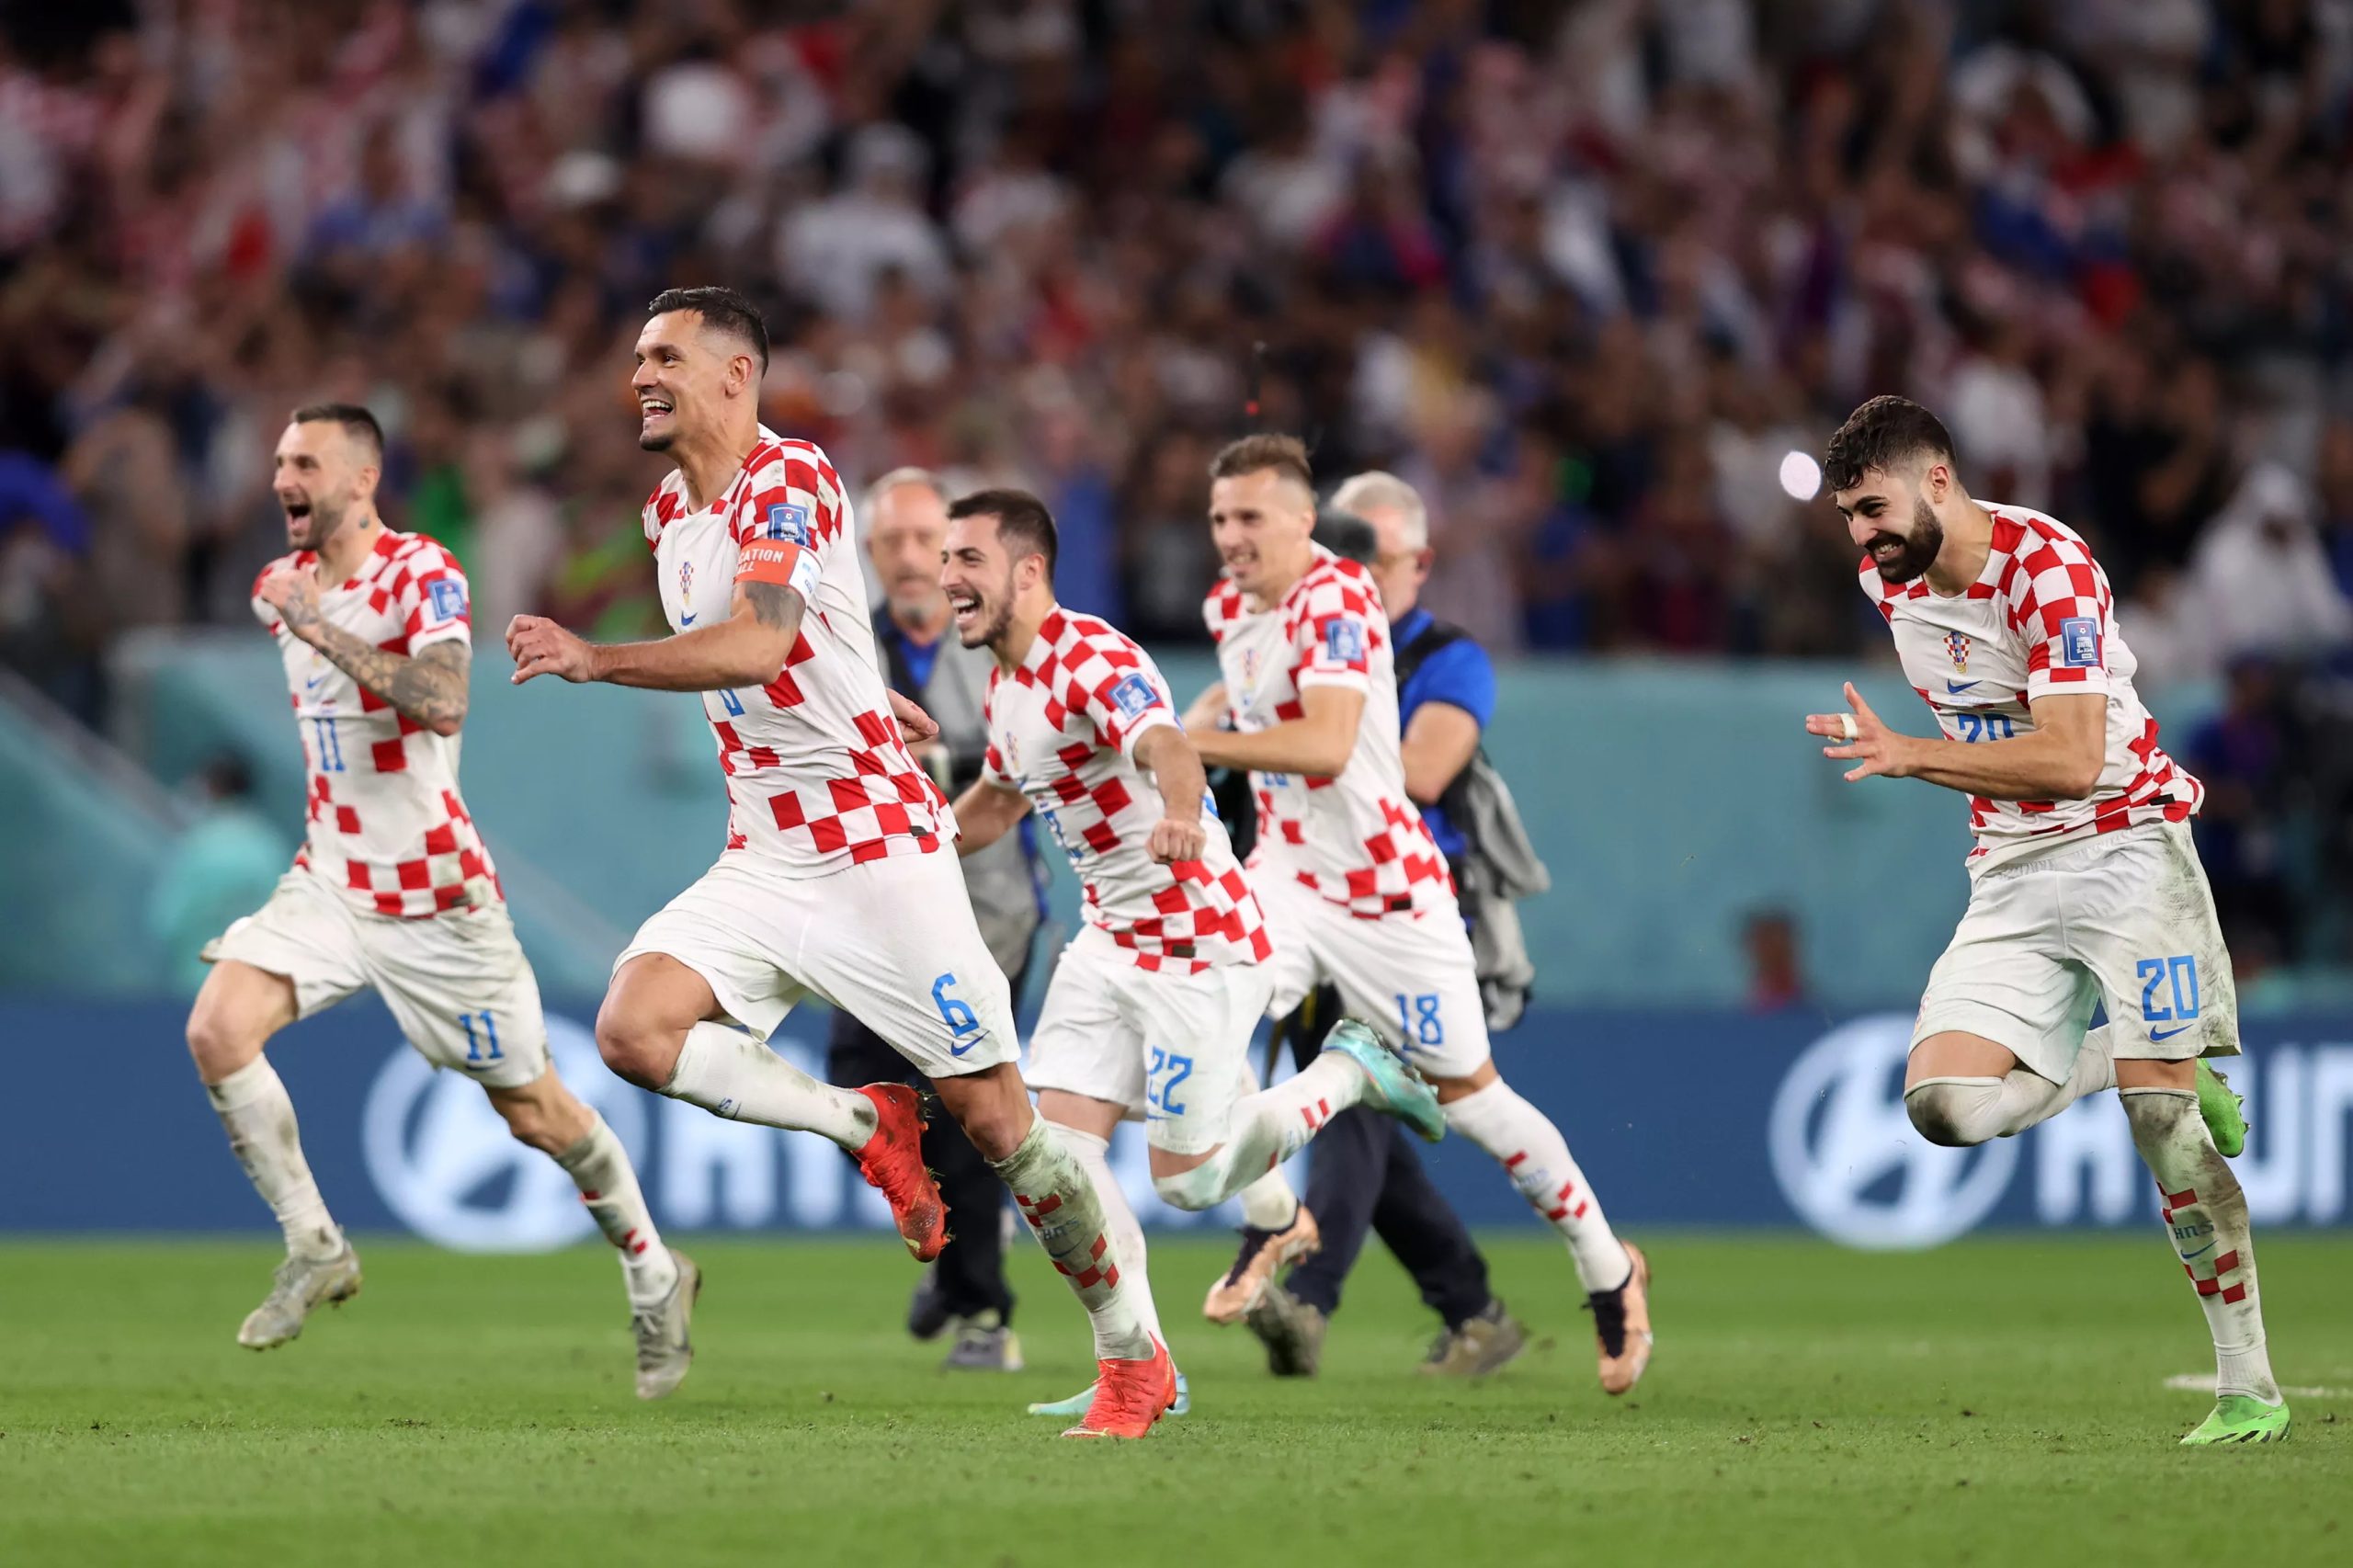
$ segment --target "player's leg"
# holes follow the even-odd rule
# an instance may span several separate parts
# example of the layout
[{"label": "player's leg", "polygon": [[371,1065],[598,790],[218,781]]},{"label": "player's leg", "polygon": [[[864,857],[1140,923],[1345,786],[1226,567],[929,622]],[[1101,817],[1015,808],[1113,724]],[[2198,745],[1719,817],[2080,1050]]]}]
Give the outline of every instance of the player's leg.
[{"label": "player's leg", "polygon": [[2067,880],[2065,911],[2071,950],[2099,976],[2116,1041],[2118,1087],[2137,1150],[2158,1184],[2170,1244],[2196,1290],[2216,1353],[2218,1402],[2207,1419],[2183,1440],[2189,1444],[2275,1440],[2289,1435],[2290,1413],[2269,1366],[2247,1200],[2200,1112],[2197,1074],[2200,1057],[2237,1054],[2239,1044],[2234,987],[2228,953],[2187,827],[2168,825],[2121,835],[2111,850]]},{"label": "player's leg", "polygon": [[[1321,1244],[1316,1217],[1296,1196],[1278,1164],[1243,1187],[1238,1195],[1244,1221],[1234,1262],[1208,1290],[1202,1312],[1210,1321],[1226,1324],[1244,1321],[1283,1269],[1316,1251]],[[1277,905],[1261,897],[1275,950],[1261,966],[1270,985],[1267,1006],[1278,1049],[1293,1017],[1312,1009],[1320,976],[1308,944],[1286,937]],[[1236,1085],[1244,1095],[1256,1094],[1262,1085],[1245,1060]],[[1287,1363],[1299,1358],[1290,1351],[1270,1351],[1270,1356]],[[1312,1059],[1312,1052],[1297,1057],[1302,1067]]]},{"label": "player's leg", "polygon": [[333,894],[299,870],[289,873],[260,912],[232,926],[203,955],[213,964],[190,1012],[186,1037],[200,1080],[240,1165],[281,1226],[287,1251],[267,1295],[240,1326],[239,1342],[256,1350],[272,1347],[298,1336],[310,1312],[322,1303],[338,1304],[358,1292],[363,1280],[358,1257],[329,1213],[303,1153],[294,1105],[263,1048],[281,1028],[347,996],[365,983],[348,915]]},{"label": "player's leg", "polygon": [[1471,946],[1458,919],[1357,922],[1371,931],[1332,934],[1324,955],[1350,1010],[1369,1016],[1402,1047],[1435,1089],[1449,1131],[1475,1143],[1497,1162],[1526,1200],[1562,1235],[1595,1318],[1600,1383],[1613,1395],[1630,1391],[1646,1369],[1654,1342],[1649,1312],[1647,1264],[1640,1251],[1619,1239],[1556,1123],[1506,1083],[1493,1062]]},{"label": "player's leg", "polygon": [[[1143,1231],[1108,1159],[1108,1144],[1119,1123],[1128,1116],[1130,1106],[1058,1089],[1039,1088],[1036,1107],[1088,1176],[1103,1206],[1124,1290],[1129,1292],[1148,1334],[1165,1346],[1148,1278],[1148,1249]],[[1084,1417],[1091,1407],[1097,1385],[1091,1382],[1086,1388],[1064,1400],[1034,1403],[1028,1406],[1030,1415],[1061,1417]],[[1176,1373],[1176,1398],[1168,1414],[1181,1415],[1189,1410],[1188,1387],[1181,1370]]]},{"label": "player's leg", "polygon": [[1102,1200],[1086,1170],[1034,1108],[1015,1062],[1020,1051],[1006,983],[979,932],[953,859],[926,855],[898,857],[858,866],[824,880],[830,894],[822,926],[813,926],[798,960],[805,983],[858,1016],[932,1081],[939,1098],[1014,1196],[1021,1214],[1088,1314],[1096,1340],[1100,1388],[1078,1436],[1142,1436],[1174,1400],[1174,1370],[1165,1349],[1147,1330],[1123,1285]]}]

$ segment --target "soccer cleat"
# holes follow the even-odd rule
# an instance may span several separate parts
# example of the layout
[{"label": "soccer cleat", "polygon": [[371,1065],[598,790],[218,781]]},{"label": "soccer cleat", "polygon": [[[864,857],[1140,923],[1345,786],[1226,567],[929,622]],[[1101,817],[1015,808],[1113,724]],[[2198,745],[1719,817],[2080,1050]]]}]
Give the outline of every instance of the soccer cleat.
[{"label": "soccer cleat", "polygon": [[970,1318],[953,1320],[955,1338],[950,1350],[941,1363],[943,1369],[1019,1372],[1025,1366],[1019,1340],[996,1309],[988,1309]]},{"label": "soccer cleat", "polygon": [[2286,1403],[2268,1404],[2249,1395],[2220,1395],[2214,1407],[2202,1423],[2180,1440],[2181,1446],[2204,1446],[2227,1443],[2263,1443],[2287,1440],[2290,1434],[2290,1416]]},{"label": "soccer cleat", "polygon": [[1211,1287],[1203,1305],[1204,1315],[1212,1322],[1229,1324],[1242,1321],[1281,1270],[1320,1249],[1320,1232],[1312,1213],[1301,1203],[1290,1226],[1279,1233],[1244,1226],[1237,1259],[1226,1274]]},{"label": "soccer cleat", "polygon": [[1386,1045],[1368,1026],[1355,1019],[1343,1019],[1328,1036],[1324,1049],[1351,1060],[1366,1074],[1370,1091],[1363,1104],[1400,1119],[1426,1142],[1438,1142],[1445,1136],[1445,1119],[1433,1090],[1396,1050]]},{"label": "soccer cleat", "polygon": [[2217,1151],[2226,1157],[2235,1157],[2244,1151],[2249,1128],[2244,1115],[2244,1097],[2234,1092],[2221,1072],[2201,1058],[2196,1062],[2195,1082],[2200,1112],[2209,1130]]},{"label": "soccer cleat", "polygon": [[937,1263],[925,1270],[910,1298],[907,1319],[907,1330],[917,1341],[929,1341],[938,1337],[956,1321],[939,1287]]},{"label": "soccer cleat", "polygon": [[635,1392],[641,1400],[657,1400],[672,1392],[688,1375],[693,1357],[689,1330],[691,1317],[702,1283],[699,1267],[685,1254],[674,1248],[670,1251],[678,1274],[671,1289],[660,1301],[632,1310],[631,1325],[636,1343],[637,1365]]},{"label": "soccer cleat", "polygon": [[1439,1334],[1418,1369],[1424,1375],[1475,1378],[1495,1371],[1518,1357],[1528,1344],[1524,1326],[1506,1311],[1500,1300],[1492,1300],[1479,1313]]},{"label": "soccer cleat", "polygon": [[1099,1359],[1098,1377],[1086,1412],[1080,1424],[1063,1432],[1063,1437],[1141,1439],[1177,1401],[1177,1381],[1167,1348],[1155,1338],[1153,1342],[1154,1354],[1150,1359]]},{"label": "soccer cleat", "polygon": [[263,1301],[244,1320],[237,1336],[240,1344],[256,1351],[271,1348],[298,1337],[310,1312],[321,1304],[338,1305],[359,1292],[363,1276],[356,1252],[347,1239],[335,1254],[317,1260],[289,1256],[275,1270],[273,1287]]},{"label": "soccer cleat", "polygon": [[876,1106],[877,1129],[856,1155],[863,1178],[888,1198],[898,1229],[908,1249],[918,1261],[931,1262],[946,1244],[946,1209],[936,1182],[923,1163],[919,1138],[925,1124],[919,1093],[911,1086],[894,1084],[867,1085],[857,1091]]},{"label": "soccer cleat", "polygon": [[1280,1285],[1268,1285],[1245,1320],[1267,1348],[1269,1371],[1277,1377],[1311,1377],[1316,1375],[1327,1324],[1324,1311],[1297,1300]]},{"label": "soccer cleat", "polygon": [[1644,1254],[1631,1243],[1622,1243],[1632,1267],[1627,1282],[1614,1290],[1592,1292],[1587,1304],[1595,1318],[1599,1381],[1604,1392],[1614,1396],[1628,1392],[1641,1380],[1651,1358],[1654,1341],[1647,1296],[1650,1270]]},{"label": "soccer cleat", "polygon": [[[1065,1418],[1084,1415],[1088,1412],[1096,1393],[1097,1384],[1091,1383],[1078,1393],[1060,1401],[1030,1403],[1026,1408],[1030,1415]],[[1176,1374],[1176,1398],[1165,1413],[1173,1417],[1187,1415],[1190,1408],[1188,1381],[1185,1374],[1179,1369]]]}]

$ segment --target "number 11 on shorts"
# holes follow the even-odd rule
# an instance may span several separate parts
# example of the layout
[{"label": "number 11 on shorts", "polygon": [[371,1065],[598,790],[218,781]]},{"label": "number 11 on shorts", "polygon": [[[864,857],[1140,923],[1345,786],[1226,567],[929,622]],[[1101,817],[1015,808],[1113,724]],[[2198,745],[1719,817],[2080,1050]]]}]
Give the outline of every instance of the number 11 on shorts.
[{"label": "number 11 on shorts", "polygon": [[492,1010],[484,1009],[478,1012],[460,1015],[458,1020],[465,1030],[468,1042],[467,1063],[495,1062],[503,1060],[503,1053],[499,1043]]}]

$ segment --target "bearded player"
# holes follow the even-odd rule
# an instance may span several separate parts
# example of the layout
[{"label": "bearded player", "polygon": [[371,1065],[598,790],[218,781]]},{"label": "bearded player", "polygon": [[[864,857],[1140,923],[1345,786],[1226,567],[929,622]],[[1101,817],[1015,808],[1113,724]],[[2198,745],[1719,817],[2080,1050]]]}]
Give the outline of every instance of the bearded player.
[{"label": "bearded player", "polygon": [[851,1014],[908,1059],[1016,1196],[1023,1215],[1090,1315],[1098,1356],[1098,1395],[1072,1436],[1141,1437],[1175,1399],[1174,1368],[1126,1289],[1097,1187],[1034,1111],[1020,1076],[1009,986],[979,932],[951,847],[957,829],[945,799],[905,746],[902,721],[926,738],[937,729],[881,683],[847,495],[822,449],[762,428],[756,412],[768,344],[759,312],[733,290],[672,290],[654,301],[634,352],[641,445],[676,465],[648,500],[642,518],[672,637],[642,643],[592,645],[539,617],[517,617],[507,634],[518,684],[541,676],[699,694],[731,802],[726,847],[714,866],[644,924],[619,960],[596,1029],[604,1061],[627,1080],[725,1118],[821,1133],[847,1150],[888,1199],[909,1250],[928,1262],[945,1243],[945,1209],[919,1155],[920,1100],[905,1084],[837,1089],[798,1071],[764,1043],[797,1001],[813,995]]},{"label": "bearded player", "polygon": [[[952,503],[940,576],[963,644],[986,647],[995,659],[984,702],[989,741],[983,775],[955,803],[963,853],[986,848],[1033,810],[1065,852],[1085,890],[1084,929],[1061,955],[1033,1037],[1028,1081],[1039,1093],[1039,1108],[1086,1167],[1106,1207],[1126,1277],[1153,1335],[1160,1335],[1146,1280],[1144,1237],[1106,1160],[1108,1139],[1123,1118],[1144,1119],[1155,1191],[1175,1207],[1198,1212],[1225,1199],[1303,1147],[1332,1116],[1360,1102],[1400,1117],[1434,1142],[1445,1128],[1431,1091],[1362,1025],[1342,1024],[1322,1056],[1283,1085],[1247,1094],[1246,1051],[1275,985],[1261,912],[1208,801],[1205,770],[1179,724],[1168,687],[1148,655],[1112,625],[1059,606],[1053,593],[1056,527],[1044,503],[1022,490],[985,490]],[[1092,1390],[1032,1413],[1081,1414],[1092,1401]]]},{"label": "bearded player", "polygon": [[[1251,770],[1260,832],[1249,869],[1276,947],[1275,1017],[1289,1013],[1321,983],[1336,985],[1346,1011],[1373,1024],[1434,1086],[1448,1128],[1494,1156],[1529,1203],[1562,1234],[1596,1322],[1599,1382],[1613,1396],[1631,1391],[1646,1369],[1653,1346],[1643,1254],[1614,1234],[1556,1124],[1506,1084],[1493,1062],[1473,957],[1445,862],[1404,788],[1391,631],[1370,573],[1313,541],[1316,504],[1306,450],[1295,437],[1258,434],[1230,444],[1211,462],[1211,525],[1226,574],[1203,607],[1218,651],[1229,730],[1202,706],[1188,727],[1204,763]],[[1313,1365],[1321,1316],[1270,1282],[1259,1284],[1244,1313],[1279,1367]],[[1253,1270],[1246,1235],[1245,1256],[1209,1300],[1211,1315]]]},{"label": "bearded player", "polygon": [[263,1048],[278,1030],[364,988],[377,991],[412,1047],[431,1062],[478,1081],[516,1138],[552,1156],[568,1174],[622,1261],[637,1346],[637,1394],[659,1399],[684,1379],[692,1358],[688,1326],[700,1276],[692,1261],[662,1244],[622,1145],[598,1115],[571,1094],[551,1067],[537,982],[517,941],[494,868],[458,791],[459,735],[467,712],[471,641],[467,583],[455,559],[432,539],[386,528],[375,508],[384,437],[373,415],[355,404],[299,408],[278,442],[273,476],[292,551],[260,574],[253,607],[279,645],[311,780],[305,845],[268,901],[204,949],[212,965],[188,1018],[188,1038],[199,1074],[241,1165],[280,1223],[289,1253],[267,1296],[240,1327],[239,1342],[258,1351],[296,1338],[313,1309],[355,1296],[363,1279],[358,1256],[330,1215],[302,1153],[293,1104]]},{"label": "bearded player", "polygon": [[[1927,779],[1969,797],[1973,835],[1970,902],[1952,940],[1932,971],[1918,1014],[1904,1082],[1908,1117],[1929,1142],[1961,1147],[2023,1131],[2086,1095],[2115,1087],[2137,1148],[2163,1194],[2162,1218],[2207,1319],[2217,1358],[2217,1403],[2185,1445],[2285,1439],[2290,1416],[2268,1359],[2246,1200],[2224,1157],[2245,1145],[2238,1101],[2202,1059],[2239,1052],[2234,975],[2189,826],[2203,788],[2158,747],[2158,728],[2133,691],[2136,662],[2114,623],[2109,582],[2079,535],[2043,513],[1974,500],[1958,481],[1949,435],[1926,408],[1884,395],[1859,407],[1828,443],[1824,473],[1862,558],[1860,584],[1889,624],[1907,677],[1938,718],[1936,739],[1891,731],[1848,684],[1848,713],[1809,715],[1805,726],[1855,781],[1876,775]],[[2104,1005],[2109,1023],[2087,1030],[2094,1006]]]}]

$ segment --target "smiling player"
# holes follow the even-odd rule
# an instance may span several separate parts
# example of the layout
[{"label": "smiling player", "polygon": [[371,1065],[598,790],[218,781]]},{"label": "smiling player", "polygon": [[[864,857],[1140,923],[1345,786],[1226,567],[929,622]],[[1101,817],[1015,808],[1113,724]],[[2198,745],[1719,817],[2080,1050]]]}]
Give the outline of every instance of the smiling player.
[{"label": "smiling player", "polygon": [[[2088,1093],[2117,1087],[2137,1147],[2164,1196],[2163,1218],[2208,1320],[2218,1359],[2218,1403],[2185,1445],[2285,1438],[2290,1417],[2268,1360],[2246,1200],[2223,1156],[2243,1147],[2245,1130],[2235,1098],[2200,1058],[2239,1052],[2233,971],[2188,826],[2203,788],[2157,747],[2158,729],[2132,688],[2136,662],[2113,622],[2109,582],[2080,537],[2053,518],[2023,507],[1974,501],[1958,481],[1949,435],[1926,408],[1884,395],[1860,405],[1829,442],[1824,476],[1859,550],[1861,585],[1889,624],[1907,677],[1936,714],[1941,736],[1922,740],[1890,730],[1848,684],[1848,713],[1809,715],[1807,732],[1838,741],[1824,756],[1853,764],[1845,778],[1915,777],[1969,796],[1973,834],[1969,906],[1922,999],[1904,1083],[1910,1120],[1933,1143],[1966,1146],[2024,1131]],[[2095,1005],[2105,1004],[2109,1024],[2086,1033]]]}]

